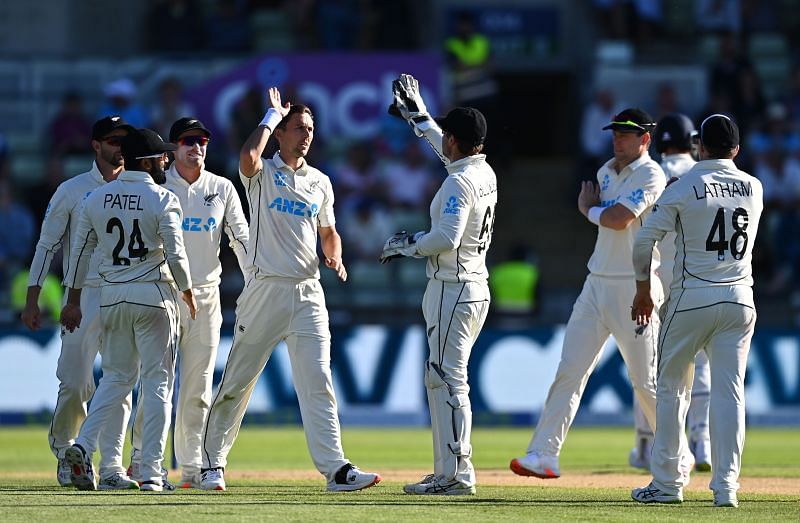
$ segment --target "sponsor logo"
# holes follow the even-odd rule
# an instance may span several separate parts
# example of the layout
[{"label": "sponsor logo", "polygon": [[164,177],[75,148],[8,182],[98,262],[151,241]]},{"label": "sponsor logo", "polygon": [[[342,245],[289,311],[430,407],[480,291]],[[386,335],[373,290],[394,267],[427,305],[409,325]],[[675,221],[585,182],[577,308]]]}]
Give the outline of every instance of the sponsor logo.
[{"label": "sponsor logo", "polygon": [[283,173],[276,171],[273,175],[274,182],[275,186],[280,187],[286,187],[287,185],[287,181]]},{"label": "sponsor logo", "polygon": [[195,217],[185,217],[182,223],[182,231],[197,232],[204,231],[209,232],[214,231],[217,227],[217,223],[214,217],[209,217],[204,222],[203,218]]},{"label": "sponsor logo", "polygon": [[458,215],[460,212],[460,208],[459,204],[457,200],[454,196],[450,196],[447,201],[445,209],[443,210],[443,214],[449,214]]},{"label": "sponsor logo", "polygon": [[316,204],[311,204],[310,208],[305,202],[293,200],[286,198],[276,197],[269,206],[269,209],[275,212],[285,213],[297,216],[315,218],[319,213],[319,206]]},{"label": "sponsor logo", "polygon": [[627,198],[630,201],[635,205],[641,204],[644,200],[644,193],[642,189],[637,189],[630,194]]}]

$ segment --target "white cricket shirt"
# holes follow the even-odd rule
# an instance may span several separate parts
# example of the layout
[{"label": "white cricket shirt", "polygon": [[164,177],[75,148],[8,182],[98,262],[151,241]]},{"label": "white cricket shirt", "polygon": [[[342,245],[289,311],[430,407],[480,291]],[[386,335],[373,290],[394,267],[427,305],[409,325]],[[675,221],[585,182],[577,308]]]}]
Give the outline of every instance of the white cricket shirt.
[{"label": "white cricket shirt", "polygon": [[638,279],[645,280],[648,272],[648,251],[653,242],[661,240],[668,231],[675,231],[677,235],[677,255],[670,292],[672,297],[681,290],[718,286],[752,286],[752,251],[763,206],[763,189],[759,180],[738,169],[732,160],[707,160],[699,162],[678,181],[668,186],[637,236],[633,257]]},{"label": "white cricket shirt", "polygon": [[154,282],[159,281],[175,282],[179,290],[183,291],[191,287],[191,279],[181,231],[182,213],[177,197],[165,188],[155,183],[148,173],[139,171],[123,171],[116,180],[98,188],[86,199],[75,235],[65,282],[70,288],[82,288],[86,274],[88,258],[96,250],[100,256],[99,275],[105,283]]},{"label": "white cricket shirt", "polygon": [[239,173],[247,194],[250,211],[249,250],[248,260],[256,277],[279,277],[297,279],[319,278],[319,260],[317,254],[317,244],[318,228],[333,226],[335,222],[333,207],[334,197],[330,180],[327,176],[305,162],[296,172],[287,166],[276,152],[272,159],[262,159],[262,169],[250,178]]},{"label": "white cricket shirt", "polygon": [[173,164],[166,172],[167,180],[164,186],[178,197],[183,213],[182,227],[184,243],[189,262],[194,288],[219,285],[222,269],[219,258],[219,248],[223,229],[228,237],[230,245],[237,257],[240,268],[245,275],[247,263],[248,227],[239,198],[231,181],[203,169],[198,179],[191,184],[182,178]]},{"label": "white cricket shirt", "polygon": [[[632,246],[636,235],[651,207],[662,193],[666,184],[664,173],[660,166],[645,152],[641,157],[628,165],[618,174],[614,168],[615,159],[611,159],[598,170],[597,179],[600,186],[601,207],[610,207],[618,203],[632,212],[637,217],[627,228],[619,231],[598,225],[598,235],[593,253],[588,263],[589,270],[593,275],[612,277],[634,277],[634,271],[631,261]],[[653,257],[657,259],[652,268],[658,267],[656,250]]]},{"label": "white cricket shirt", "polygon": [[[658,250],[660,254],[660,265],[658,269],[658,273],[662,283],[662,287],[666,296],[671,285],[676,254],[675,241],[675,232],[671,232],[666,234],[662,240],[658,242]],[[666,156],[662,159],[661,166],[665,173],[667,182],[673,178],[680,178],[687,172],[697,163],[691,155],[687,153],[681,153]]]},{"label": "white cricket shirt", "polygon": [[[94,161],[90,170],[61,183],[51,198],[47,208],[29,274],[28,286],[42,286],[55,254],[59,248],[63,248],[62,265],[63,273],[66,277],[72,244],[77,228],[83,202],[96,188],[106,184],[96,163]],[[84,286],[96,287],[101,283],[98,273],[99,253],[90,262]]]},{"label": "white cricket shirt", "polygon": [[497,199],[497,182],[495,173],[485,160],[486,155],[478,154],[448,164],[446,168],[449,174],[430,204],[431,230],[417,239],[417,253],[428,258],[426,269],[428,278],[448,282],[470,282],[487,280],[488,274],[485,262],[486,254],[491,242]]}]

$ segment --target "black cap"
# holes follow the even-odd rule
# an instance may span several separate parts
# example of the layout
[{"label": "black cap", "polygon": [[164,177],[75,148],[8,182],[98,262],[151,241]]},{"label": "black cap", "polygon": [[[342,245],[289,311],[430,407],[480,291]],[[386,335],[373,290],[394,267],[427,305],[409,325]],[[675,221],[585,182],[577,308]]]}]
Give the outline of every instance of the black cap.
[{"label": "black cap", "polygon": [[164,142],[161,136],[153,130],[143,128],[133,130],[121,141],[121,151],[124,157],[128,158],[131,157],[138,159],[149,157],[178,149],[176,145],[168,142]]},{"label": "black cap", "polygon": [[635,133],[650,132],[655,128],[656,124],[652,117],[646,112],[638,108],[628,108],[613,117],[611,122],[606,126],[601,129],[606,130],[612,129],[621,132],[637,132]]},{"label": "black cap", "polygon": [[483,144],[486,137],[487,129],[487,124],[484,115],[477,109],[470,107],[456,107],[449,112],[444,118],[436,118],[435,120],[442,130],[449,133],[461,142],[465,142],[470,145],[475,146]]},{"label": "black cap", "polygon": [[734,121],[726,115],[720,114],[712,114],[703,121],[701,125],[701,141],[703,145],[715,148],[726,149],[733,149],[738,146],[740,142],[739,131],[738,127]]},{"label": "black cap", "polygon": [[693,122],[686,115],[679,113],[670,113],[665,116],[658,122],[654,135],[654,141],[657,153],[664,153],[670,146],[685,151],[691,150],[693,138],[697,135]]},{"label": "black cap", "polygon": [[134,130],[135,128],[129,124],[119,115],[110,115],[112,116],[107,116],[95,122],[92,129],[92,140],[100,141],[107,136],[113,131],[117,129],[124,129],[130,132]]},{"label": "black cap", "polygon": [[192,117],[183,117],[172,124],[169,134],[169,141],[173,143],[177,143],[178,138],[184,133],[191,130],[200,130],[204,132],[206,136],[210,138],[211,133],[200,120]]}]

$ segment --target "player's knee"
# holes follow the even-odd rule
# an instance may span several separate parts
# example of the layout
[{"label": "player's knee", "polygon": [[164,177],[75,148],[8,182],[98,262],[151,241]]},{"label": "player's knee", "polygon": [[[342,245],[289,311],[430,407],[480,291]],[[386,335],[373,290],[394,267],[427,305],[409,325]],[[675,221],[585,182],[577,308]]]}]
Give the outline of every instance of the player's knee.
[{"label": "player's knee", "polygon": [[436,365],[430,362],[426,362],[424,380],[426,388],[430,390],[447,387],[447,383],[444,379],[444,375],[441,369]]}]

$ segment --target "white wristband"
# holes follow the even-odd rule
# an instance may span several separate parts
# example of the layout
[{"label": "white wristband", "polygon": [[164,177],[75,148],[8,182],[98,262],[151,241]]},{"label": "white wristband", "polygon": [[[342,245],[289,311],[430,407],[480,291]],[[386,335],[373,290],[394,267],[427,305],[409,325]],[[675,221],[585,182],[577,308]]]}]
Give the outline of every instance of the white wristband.
[{"label": "white wristband", "polygon": [[259,126],[266,126],[272,133],[278,124],[279,125],[283,118],[281,114],[278,110],[274,108],[270,108],[265,114],[264,118],[262,120],[259,124]]},{"label": "white wristband", "polygon": [[600,219],[601,215],[605,209],[604,207],[594,206],[589,209],[587,215],[589,221],[599,226],[600,226]]}]

